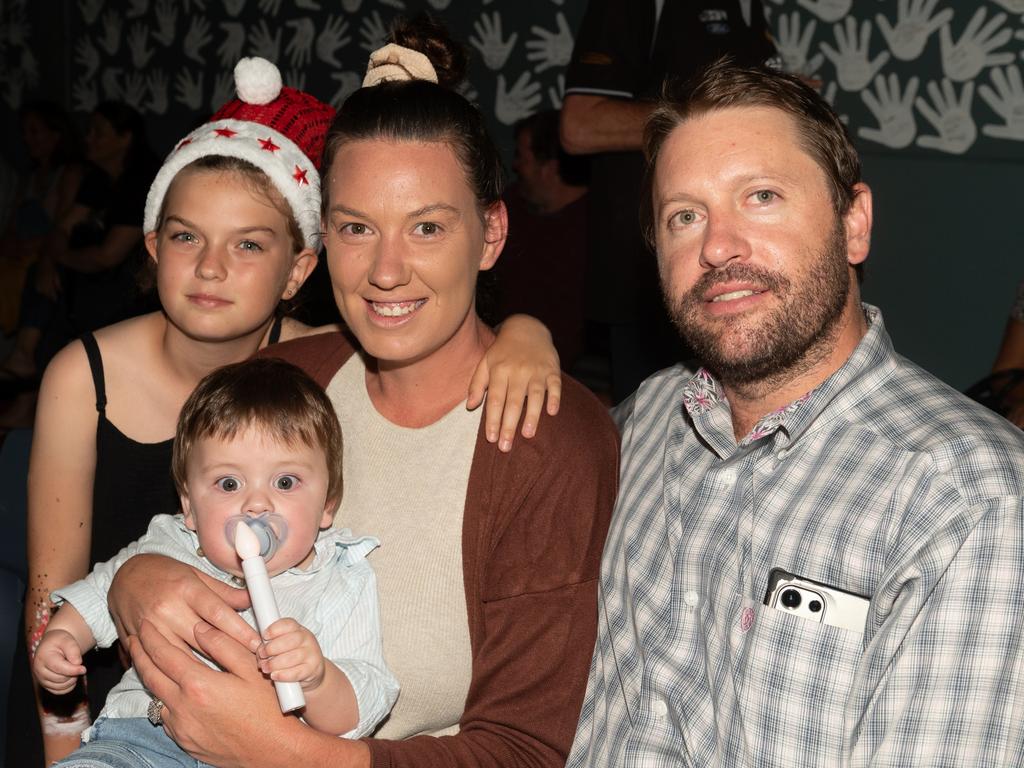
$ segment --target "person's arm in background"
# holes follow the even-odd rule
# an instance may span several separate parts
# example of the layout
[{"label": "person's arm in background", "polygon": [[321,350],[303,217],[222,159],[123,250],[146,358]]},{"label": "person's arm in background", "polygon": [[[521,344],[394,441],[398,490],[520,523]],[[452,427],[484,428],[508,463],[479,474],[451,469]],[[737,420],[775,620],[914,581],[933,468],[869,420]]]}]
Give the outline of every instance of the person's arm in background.
[{"label": "person's arm in background", "polygon": [[568,153],[577,155],[619,151],[638,151],[642,148],[643,128],[654,107],[654,102],[636,101],[608,96],[579,93],[568,93],[564,98],[561,115],[560,132],[563,147]]},{"label": "person's arm in background", "polygon": [[642,144],[643,127],[654,106],[653,102],[635,101],[654,31],[654,2],[627,3],[622,0],[590,0],[580,27],[566,78],[566,91],[561,114],[561,138],[564,149],[571,154],[591,154],[603,152],[640,150]]},{"label": "person's arm in background", "polygon": [[[51,591],[84,577],[88,571],[91,536],[93,482],[97,415],[93,404],[96,397],[84,348],[79,341],[60,351],[47,368],[40,387],[28,480],[28,584],[25,602],[26,645],[31,658],[52,614]],[[63,716],[41,706],[40,713],[47,764],[68,754],[79,745],[79,731],[88,725],[88,703],[83,699],[76,702],[69,697],[60,702]]]}]

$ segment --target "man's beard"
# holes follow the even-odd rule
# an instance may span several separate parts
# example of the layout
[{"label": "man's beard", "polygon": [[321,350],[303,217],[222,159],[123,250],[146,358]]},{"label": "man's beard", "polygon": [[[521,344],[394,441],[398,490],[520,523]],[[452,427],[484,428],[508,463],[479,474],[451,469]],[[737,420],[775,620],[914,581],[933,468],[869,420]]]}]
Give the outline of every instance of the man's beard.
[{"label": "man's beard", "polygon": [[[847,300],[850,278],[847,264],[844,228],[838,219],[826,242],[804,270],[791,277],[747,264],[734,263],[721,270],[706,273],[678,301],[665,297],[673,321],[702,364],[724,384],[742,386],[804,371],[828,354]],[[737,317],[708,318],[704,313],[704,295],[712,286],[733,281],[750,282],[772,292],[781,302],[773,311],[759,316],[756,324],[741,315]]]}]

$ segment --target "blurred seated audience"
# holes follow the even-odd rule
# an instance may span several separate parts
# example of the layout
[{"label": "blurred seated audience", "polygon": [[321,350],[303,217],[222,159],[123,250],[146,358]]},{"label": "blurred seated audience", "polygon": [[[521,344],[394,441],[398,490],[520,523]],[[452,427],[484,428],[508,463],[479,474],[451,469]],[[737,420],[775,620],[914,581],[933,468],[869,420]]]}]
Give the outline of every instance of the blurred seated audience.
[{"label": "blurred seated audience", "polygon": [[[24,106],[19,116],[25,151],[30,165],[21,180],[4,232],[4,246],[0,251],[0,330],[5,336],[12,337],[18,328],[22,293],[27,272],[38,256],[45,237],[53,231],[55,225],[72,207],[82,178],[81,141],[69,116],[64,109],[49,101],[37,101]],[[0,370],[0,377],[6,378],[33,373],[33,366],[20,354],[14,354]]]},{"label": "blurred seated audience", "polygon": [[120,102],[108,101],[96,106],[85,141],[88,162],[71,205],[56,221],[52,231],[45,236],[22,297],[21,318],[14,350],[2,366],[9,376],[0,385],[0,392],[33,384],[53,354],[74,337],[154,308],[152,301],[142,294],[136,280],[145,261],[140,222],[148,188],[159,163],[147,144],[142,117],[132,108]]},{"label": "blurred seated audience", "polygon": [[584,274],[586,255],[587,188],[589,171],[587,158],[569,156],[559,143],[559,111],[549,110],[534,114],[516,124],[514,169],[518,178],[505,196],[510,221],[509,235],[502,258],[495,267],[498,320],[519,312],[537,316],[550,330],[564,370],[570,371],[583,352],[584,338]]}]

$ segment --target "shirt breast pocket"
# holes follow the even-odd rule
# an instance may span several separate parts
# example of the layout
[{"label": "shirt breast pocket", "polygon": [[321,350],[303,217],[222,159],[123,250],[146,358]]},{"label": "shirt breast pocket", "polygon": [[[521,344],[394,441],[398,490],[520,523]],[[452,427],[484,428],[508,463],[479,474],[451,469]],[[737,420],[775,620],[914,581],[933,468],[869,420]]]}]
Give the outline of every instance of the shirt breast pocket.
[{"label": "shirt breast pocket", "polygon": [[741,679],[740,697],[747,742],[757,752],[769,758],[762,765],[811,766],[840,765],[845,737],[844,720],[851,688],[864,652],[862,633],[814,622],[760,604],[752,627]]}]

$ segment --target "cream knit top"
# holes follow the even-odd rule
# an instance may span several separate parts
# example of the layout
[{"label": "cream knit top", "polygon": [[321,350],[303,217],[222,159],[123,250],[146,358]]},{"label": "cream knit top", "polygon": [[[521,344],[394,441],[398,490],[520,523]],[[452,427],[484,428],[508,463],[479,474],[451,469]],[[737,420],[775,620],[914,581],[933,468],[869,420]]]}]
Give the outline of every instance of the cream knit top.
[{"label": "cream knit top", "polygon": [[398,702],[376,736],[398,740],[422,733],[437,735],[457,732],[471,677],[471,651],[463,575],[462,527],[468,480],[483,409],[470,412],[461,403],[434,424],[418,429],[396,426],[377,412],[366,389],[364,359],[357,353],[346,362],[326,387],[343,428],[343,499],[334,524],[377,537],[382,545],[367,557],[376,572],[380,600],[384,658],[401,686]]}]

